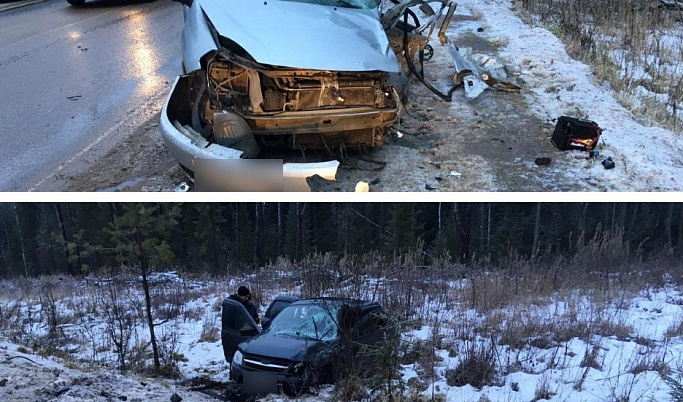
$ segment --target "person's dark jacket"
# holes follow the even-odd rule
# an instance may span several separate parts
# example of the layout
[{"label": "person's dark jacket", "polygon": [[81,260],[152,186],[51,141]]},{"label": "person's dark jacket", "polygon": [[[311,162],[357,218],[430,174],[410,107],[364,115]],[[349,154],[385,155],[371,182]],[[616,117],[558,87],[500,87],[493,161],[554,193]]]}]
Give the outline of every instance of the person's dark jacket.
[{"label": "person's dark jacket", "polygon": [[242,301],[241,297],[236,294],[234,294],[229,296],[229,298],[238,302],[242,304],[246,309],[248,313],[249,313],[256,323],[259,323],[260,321],[257,310],[253,303],[252,303],[250,299],[245,302]]}]

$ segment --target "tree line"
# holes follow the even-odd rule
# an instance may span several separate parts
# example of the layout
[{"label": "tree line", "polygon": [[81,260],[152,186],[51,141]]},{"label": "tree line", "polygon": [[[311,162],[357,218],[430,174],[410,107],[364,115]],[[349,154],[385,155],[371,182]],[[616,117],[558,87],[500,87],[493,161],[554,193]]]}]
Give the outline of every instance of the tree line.
[{"label": "tree line", "polygon": [[529,258],[577,253],[596,236],[620,236],[626,249],[645,258],[664,252],[683,256],[683,203],[460,203],[0,203],[0,277],[9,277],[57,274],[82,275],[127,264],[147,269],[170,268],[192,273],[224,273],[258,267],[281,258],[296,262],[313,253],[331,253],[336,257],[377,253],[388,256],[419,250],[426,265],[436,260],[465,264],[483,260],[494,262],[512,253]]}]

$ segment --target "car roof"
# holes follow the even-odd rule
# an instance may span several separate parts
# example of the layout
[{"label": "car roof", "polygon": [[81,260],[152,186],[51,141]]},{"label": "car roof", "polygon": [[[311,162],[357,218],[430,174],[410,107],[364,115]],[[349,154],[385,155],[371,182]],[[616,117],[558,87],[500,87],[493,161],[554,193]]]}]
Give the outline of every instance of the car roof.
[{"label": "car roof", "polygon": [[318,305],[331,304],[342,306],[342,305],[351,307],[355,308],[359,308],[363,310],[368,310],[380,307],[378,302],[369,301],[358,299],[347,298],[333,297],[318,297],[312,298],[302,299],[291,304],[294,305],[307,305],[314,304]]},{"label": "car roof", "polygon": [[275,297],[274,301],[278,301],[293,302],[300,300],[298,297],[287,295],[279,295]]}]

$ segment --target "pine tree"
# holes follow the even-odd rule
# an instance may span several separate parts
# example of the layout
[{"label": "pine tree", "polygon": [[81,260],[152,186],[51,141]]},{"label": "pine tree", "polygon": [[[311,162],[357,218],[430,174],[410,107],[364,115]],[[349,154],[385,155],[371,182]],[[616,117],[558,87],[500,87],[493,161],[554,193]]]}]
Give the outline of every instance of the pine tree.
[{"label": "pine tree", "polygon": [[145,308],[151,343],[153,351],[154,366],[155,370],[160,370],[160,357],[155,333],[148,277],[150,270],[158,264],[170,262],[174,256],[168,241],[177,223],[177,219],[180,211],[177,204],[161,204],[129,203],[115,206],[115,210],[119,211],[111,225],[110,233],[114,244],[118,261],[136,266],[140,274],[145,300]]}]

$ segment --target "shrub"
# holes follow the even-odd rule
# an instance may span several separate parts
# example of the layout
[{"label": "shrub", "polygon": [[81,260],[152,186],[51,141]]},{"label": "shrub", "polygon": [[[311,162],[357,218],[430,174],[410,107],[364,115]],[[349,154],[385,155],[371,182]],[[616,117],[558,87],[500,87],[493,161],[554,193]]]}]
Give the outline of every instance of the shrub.
[{"label": "shrub", "polygon": [[478,389],[480,389],[485,385],[491,384],[496,374],[494,355],[494,346],[478,345],[473,343],[470,347],[465,350],[463,360],[457,365],[455,369],[447,369],[445,375],[448,386],[462,386],[469,384]]},{"label": "shrub", "polygon": [[671,374],[665,374],[661,375],[666,384],[672,389],[669,392],[673,402],[683,402],[683,372],[679,371]]}]

